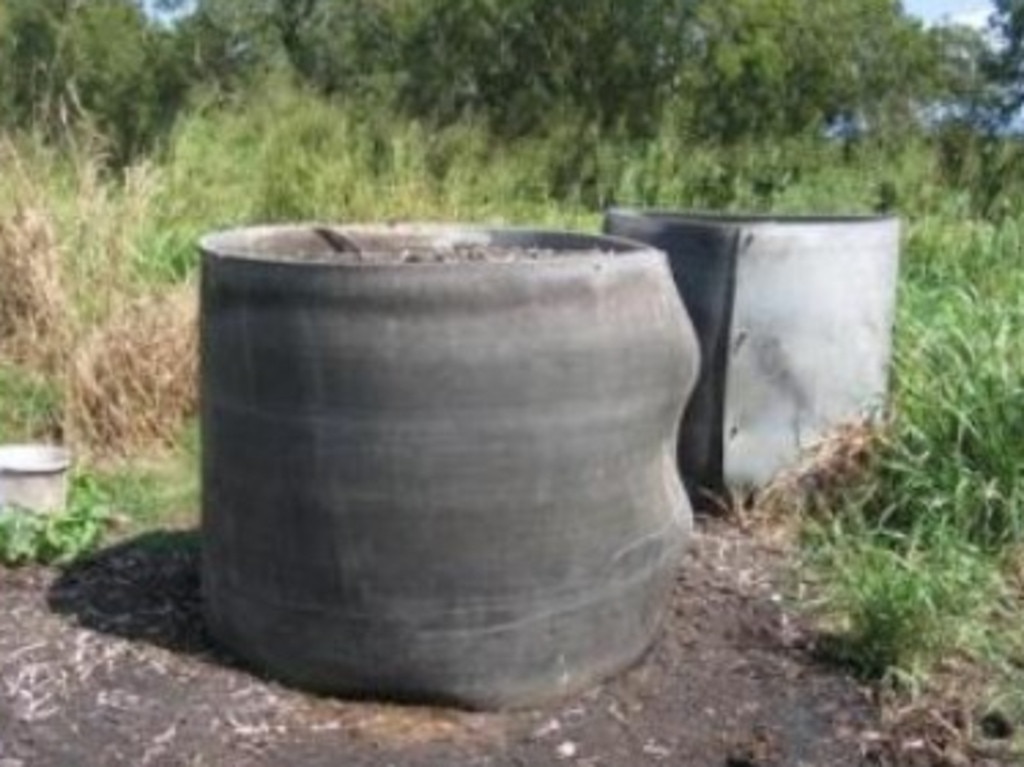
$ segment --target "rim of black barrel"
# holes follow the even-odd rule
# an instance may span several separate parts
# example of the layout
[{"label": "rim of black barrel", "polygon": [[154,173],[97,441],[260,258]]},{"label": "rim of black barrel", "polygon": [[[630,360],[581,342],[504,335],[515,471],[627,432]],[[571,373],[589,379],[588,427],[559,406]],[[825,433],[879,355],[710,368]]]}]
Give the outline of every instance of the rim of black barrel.
[{"label": "rim of black barrel", "polygon": [[[321,267],[358,269],[428,267],[495,268],[512,266],[525,267],[551,266],[562,263],[601,262],[664,255],[659,249],[623,237],[565,229],[454,223],[402,222],[398,224],[300,222],[284,224],[265,224],[228,228],[215,231],[201,237],[198,243],[199,250],[208,257],[221,260],[303,267]],[[473,260],[462,258],[446,260],[365,260],[354,258],[339,258],[352,243],[347,235],[361,230],[381,237],[393,232],[397,238],[403,231],[412,236],[433,237],[449,236],[453,239],[447,244],[462,247],[492,247],[498,249],[552,251],[556,258],[514,258],[507,260]],[[331,249],[322,254],[259,250],[252,243],[259,237],[312,234],[326,241]],[[539,244],[511,244],[494,240],[495,235],[511,238],[535,238]],[[400,251],[397,245],[394,251],[370,251],[366,253]],[[542,242],[546,239],[555,240],[554,244]],[[363,252],[358,249],[351,252],[355,255]],[[558,247],[559,240],[566,246]]]}]

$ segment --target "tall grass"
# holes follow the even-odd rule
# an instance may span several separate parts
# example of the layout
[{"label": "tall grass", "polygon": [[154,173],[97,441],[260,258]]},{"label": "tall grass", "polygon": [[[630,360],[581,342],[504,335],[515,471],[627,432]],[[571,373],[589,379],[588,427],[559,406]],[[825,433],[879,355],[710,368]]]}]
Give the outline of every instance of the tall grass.
[{"label": "tall grass", "polygon": [[1000,224],[931,217],[912,223],[906,248],[897,337],[893,420],[862,478],[839,496],[830,513],[811,523],[807,561],[824,586],[824,612],[839,636],[826,647],[865,676],[921,680],[942,659],[964,653],[1005,673],[1005,691],[1018,688],[1024,680],[1018,668],[1023,617],[1018,582],[1008,575],[1017,567],[1024,538],[1024,272],[1021,268],[1021,221],[1008,219]]},{"label": "tall grass", "polygon": [[[125,453],[140,445],[171,442],[194,407],[194,299],[171,300],[145,277],[141,247],[152,222],[159,173],[150,165],[138,165],[113,178],[105,174],[102,154],[93,145],[60,154],[27,137],[0,139],[0,337],[0,359],[7,381],[0,379],[0,395],[12,404],[3,408],[3,430],[19,437],[60,436],[85,453]],[[23,382],[44,380],[50,418],[38,419],[35,408],[15,404],[27,395]]]}]

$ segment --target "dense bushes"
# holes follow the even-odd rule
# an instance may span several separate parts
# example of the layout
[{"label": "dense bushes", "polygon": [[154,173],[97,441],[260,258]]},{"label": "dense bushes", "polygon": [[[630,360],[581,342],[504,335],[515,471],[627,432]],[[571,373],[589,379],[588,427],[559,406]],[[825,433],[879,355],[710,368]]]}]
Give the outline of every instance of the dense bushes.
[{"label": "dense bushes", "polygon": [[[594,208],[618,200],[649,202],[669,196],[673,170],[691,179],[684,186],[711,206],[780,204],[820,155],[843,151],[843,162],[860,165],[859,153],[901,152],[907,145],[934,144],[941,183],[967,191],[970,211],[995,219],[1012,213],[1024,173],[1020,150],[995,130],[1018,81],[1018,44],[996,55],[975,32],[955,28],[925,29],[891,0],[652,0],[628,4],[610,0],[263,0],[163,0],[157,7],[190,9],[175,19],[141,11],[138,0],[10,0],[0,7],[0,129],[32,129],[52,139],[104,141],[109,165],[119,167],[166,143],[174,125],[189,112],[264,100],[283,87],[319,96],[371,127],[362,138],[375,171],[387,165],[389,138],[406,130],[390,122],[410,123],[412,130],[439,132],[425,161],[432,175],[444,175],[459,153],[458,142],[473,132],[473,152],[529,149],[530,157],[543,156],[542,179],[529,182],[552,198],[580,201]],[[912,192],[896,179],[880,179],[868,208],[898,209]],[[921,108],[953,99],[958,121],[925,130]],[[280,166],[267,194],[280,196],[303,181],[304,168]],[[1003,4],[1001,20],[1009,38],[1024,28],[1012,4]],[[294,215],[296,207],[268,199],[265,213],[272,217]],[[308,147],[305,135],[280,137]]]},{"label": "dense bushes", "polygon": [[176,35],[153,24],[134,3],[127,0],[93,0],[87,3],[71,3],[61,0],[11,0],[0,14],[0,103],[3,107],[2,121],[13,126],[33,126],[53,136],[84,124],[106,138],[114,160],[123,162],[149,146],[154,138],[169,126],[183,103],[192,81]]},{"label": "dense bushes", "polygon": [[442,126],[470,118],[503,138],[533,136],[564,129],[634,140],[652,137],[668,125],[691,140],[727,142],[798,136],[841,125],[866,125],[876,135],[913,131],[915,110],[952,89],[960,67],[946,67],[945,53],[962,58],[971,49],[962,39],[926,30],[891,0],[650,0],[639,2],[552,0],[200,0],[192,4],[163,0],[162,7],[187,6],[192,10],[172,24],[143,12],[137,0],[10,0],[0,11],[0,94],[8,127],[44,124],[52,132],[84,118],[110,139],[117,159],[130,158],[162,135],[196,89],[222,94],[235,92],[275,71],[288,73],[305,87],[351,102],[357,100]]}]

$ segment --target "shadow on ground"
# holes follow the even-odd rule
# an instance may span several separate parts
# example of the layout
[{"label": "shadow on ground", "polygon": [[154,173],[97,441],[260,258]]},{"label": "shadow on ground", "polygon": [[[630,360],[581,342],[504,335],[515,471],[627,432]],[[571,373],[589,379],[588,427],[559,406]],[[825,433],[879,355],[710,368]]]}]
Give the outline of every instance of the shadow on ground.
[{"label": "shadow on ground", "polygon": [[178,653],[209,656],[227,662],[214,648],[206,632],[201,614],[199,575],[199,533],[191,531],[155,531],[121,542],[67,566],[53,582],[47,594],[47,604],[55,613],[70,618],[81,627],[135,641],[142,641]]}]

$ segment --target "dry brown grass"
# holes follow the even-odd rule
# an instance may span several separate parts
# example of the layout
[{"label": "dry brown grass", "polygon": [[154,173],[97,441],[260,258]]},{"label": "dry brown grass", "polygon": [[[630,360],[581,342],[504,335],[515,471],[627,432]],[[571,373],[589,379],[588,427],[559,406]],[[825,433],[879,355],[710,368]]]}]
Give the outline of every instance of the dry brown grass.
[{"label": "dry brown grass", "polygon": [[1024,753],[1017,737],[1019,726],[1009,712],[992,706],[993,681],[990,667],[971,658],[954,656],[946,660],[936,669],[927,683],[911,697],[904,691],[885,686],[875,690],[872,695],[880,713],[879,729],[865,737],[866,755],[872,763],[885,767],[948,765],[952,767],[994,767],[1021,763]]},{"label": "dry brown grass", "polygon": [[195,292],[192,286],[185,286],[164,295],[147,296],[127,305],[89,333],[72,352],[68,370],[66,409],[66,431],[74,442],[93,447],[102,446],[104,453],[122,453],[141,445],[173,443],[185,418],[195,414],[197,398],[197,325]]},{"label": "dry brown grass", "polygon": [[138,245],[152,215],[158,179],[148,165],[129,169],[117,183],[102,177],[100,157],[83,153],[70,164],[49,166],[45,158],[25,158],[22,150],[0,137],[0,360],[59,383],[63,396],[63,434],[78,451],[100,456],[125,454],[147,446],[171,441],[185,420],[196,411],[196,300],[192,286],[158,291],[140,281],[135,269]]},{"label": "dry brown grass", "polygon": [[0,217],[0,346],[4,356],[13,361],[46,373],[53,373],[59,367],[68,343],[71,328],[57,236],[52,222],[45,212],[32,208],[18,208],[11,215]]},{"label": "dry brown grass", "polygon": [[886,430],[885,424],[866,420],[842,425],[831,431],[827,436],[805,452],[801,459],[790,468],[780,473],[765,487],[743,498],[733,498],[731,506],[727,506],[730,515],[745,527],[774,528],[782,535],[797,534],[805,515],[824,512],[835,503],[842,491],[854,484],[867,473]]},{"label": "dry brown grass", "polygon": [[779,474],[761,494],[761,502],[770,505],[773,501],[804,497],[809,494],[820,494],[845,485],[863,475],[875,453],[884,431],[884,426],[870,421],[863,421],[840,425],[807,451],[799,462],[790,469]]}]

